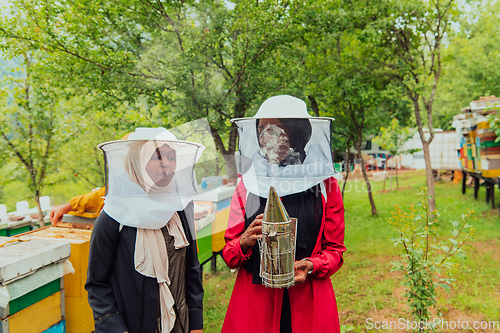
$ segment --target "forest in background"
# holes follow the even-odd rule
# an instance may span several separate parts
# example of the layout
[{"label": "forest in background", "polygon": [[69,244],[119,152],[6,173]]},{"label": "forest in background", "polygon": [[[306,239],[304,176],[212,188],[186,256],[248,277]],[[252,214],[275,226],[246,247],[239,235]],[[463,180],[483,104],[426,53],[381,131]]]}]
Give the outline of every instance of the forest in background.
[{"label": "forest in background", "polygon": [[[200,118],[207,118],[218,154],[213,163],[221,174],[235,175],[234,154],[237,150],[237,132],[229,119],[253,115],[264,100],[273,95],[289,94],[305,100],[311,115],[333,117],[332,151],[339,160],[342,152],[388,125],[396,117],[402,125],[416,127],[414,95],[423,111],[432,95],[430,118],[422,117],[425,127],[431,118],[433,128],[451,129],[452,117],[471,101],[490,95],[500,96],[500,29],[497,23],[500,4],[495,1],[292,1],[84,1],[43,1],[13,0],[3,6],[0,24],[2,89],[0,95],[0,203],[7,204],[9,211],[15,209],[15,202],[28,199],[34,204],[34,194],[51,196],[53,204],[61,204],[73,196],[104,185],[104,169],[102,155],[96,147],[99,143],[117,139],[139,127],[161,126],[169,128]],[[439,40],[439,50],[425,47]]]}]

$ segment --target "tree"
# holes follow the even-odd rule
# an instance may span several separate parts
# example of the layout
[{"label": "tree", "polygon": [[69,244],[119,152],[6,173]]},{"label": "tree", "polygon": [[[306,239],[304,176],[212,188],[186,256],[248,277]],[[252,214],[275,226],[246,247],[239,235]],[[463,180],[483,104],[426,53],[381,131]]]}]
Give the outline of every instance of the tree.
[{"label": "tree", "polygon": [[[429,146],[434,137],[433,116],[433,107],[442,69],[442,54],[444,38],[451,32],[450,25],[457,12],[456,8],[457,4],[454,0],[441,0],[425,1],[395,1],[391,3],[392,13],[387,20],[380,21],[379,27],[384,34],[381,40],[383,46],[393,51],[393,60],[384,62],[385,67],[396,70],[400,73],[395,76],[403,88],[407,96],[412,102],[419,135],[422,143],[426,168],[426,173],[428,192],[430,196],[429,205],[431,211],[436,210],[434,183],[429,151]],[[427,137],[424,131],[424,124],[428,127],[429,134]]]},{"label": "tree", "polygon": [[300,67],[300,80],[295,84],[304,92],[315,115],[330,116],[336,118],[332,125],[334,134],[353,144],[358,153],[373,215],[377,212],[361,151],[363,141],[368,135],[375,134],[382,125],[401,110],[395,103],[401,99],[397,86],[392,85],[393,70],[380,65],[380,59],[387,59],[390,55],[386,48],[380,46],[375,42],[379,37],[379,30],[373,28],[374,22],[385,19],[387,9],[382,2],[368,8],[363,3],[343,1],[333,2],[324,1],[311,3],[301,12],[303,24],[297,26],[294,48],[288,52],[288,62],[294,62],[298,64],[289,68]]},{"label": "tree", "polygon": [[478,100],[481,96],[500,95],[500,49],[496,42],[500,37],[500,28],[496,23],[496,14],[500,9],[500,3],[496,1],[483,1],[479,2],[469,2],[470,8],[459,17],[453,25],[459,28],[453,29],[453,34],[448,37],[449,41],[443,49],[443,63],[442,78],[440,82],[440,88],[436,95],[435,106],[436,113],[434,119],[436,126],[444,130],[453,129],[451,125],[453,116],[460,113],[461,109],[469,104],[473,100]]},{"label": "tree", "polygon": [[[412,154],[419,150],[417,149],[413,149],[402,151],[401,149],[407,140],[415,134],[407,127],[401,127],[397,118],[393,118],[389,126],[390,127],[381,127],[379,135],[372,140],[379,145],[384,149],[388,151],[391,155],[395,156],[399,154]],[[397,165],[396,168],[396,180],[397,188],[399,191],[399,186],[397,170]],[[385,192],[385,182],[386,178],[385,176],[383,189]],[[392,180],[391,182],[391,190],[392,188]]]},{"label": "tree", "polygon": [[106,127],[98,123],[96,116],[88,112],[82,115],[77,113],[72,115],[72,122],[74,134],[70,140],[60,147],[58,154],[61,158],[59,158],[59,175],[58,179],[53,180],[54,183],[64,181],[69,177],[73,178],[77,176],[85,179],[86,183],[93,188],[106,186],[105,167],[102,151],[96,147],[97,145],[104,142],[120,139],[125,132],[115,130],[110,126]]},{"label": "tree", "polygon": [[146,96],[152,105],[160,105],[165,118],[174,124],[206,117],[209,121],[216,146],[225,159],[229,176],[234,178],[236,174],[234,155],[236,150],[237,128],[228,121],[232,118],[244,117],[259,98],[267,83],[266,78],[270,69],[265,67],[265,56],[277,45],[285,41],[284,36],[302,2],[248,1],[239,1],[231,9],[227,3],[218,1],[198,2],[173,1],[168,3],[157,1],[68,1],[48,0],[41,7],[25,0],[17,0],[12,3],[15,9],[11,17],[6,17],[0,28],[3,36],[11,40],[26,40],[34,47],[50,53],[55,60],[50,70],[61,75],[61,81],[73,87],[79,85],[102,92],[108,99],[131,103],[141,96]]},{"label": "tree", "polygon": [[43,216],[39,199],[46,184],[46,176],[53,171],[57,150],[65,140],[71,137],[71,130],[67,122],[63,119],[63,115],[57,94],[51,87],[32,74],[36,71],[36,65],[33,61],[33,57],[26,52],[21,63],[21,68],[25,74],[19,78],[9,77],[1,92],[0,123],[0,144],[3,150],[8,152],[10,158],[15,159],[20,166],[12,176],[17,177],[27,183],[30,191],[38,207],[40,225],[44,227]]}]

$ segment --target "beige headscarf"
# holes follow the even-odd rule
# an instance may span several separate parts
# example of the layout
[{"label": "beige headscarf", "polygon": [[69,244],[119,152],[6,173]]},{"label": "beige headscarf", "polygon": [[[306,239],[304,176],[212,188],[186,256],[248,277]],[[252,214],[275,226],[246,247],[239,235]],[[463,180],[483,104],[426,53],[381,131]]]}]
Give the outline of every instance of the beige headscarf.
[{"label": "beige headscarf", "polygon": [[[174,300],[169,288],[170,282],[168,275],[169,266],[167,249],[164,236],[161,229],[147,229],[137,228],[137,233],[135,246],[134,261],[136,271],[145,276],[156,278],[159,285],[161,319],[162,333],[167,333],[171,331],[174,326],[176,317],[174,309]],[[174,185],[174,180],[164,188],[156,186],[146,171],[146,166],[158,147],[157,141],[142,141],[131,146],[125,161],[125,170],[128,174],[131,180],[143,188],[146,193],[158,192],[167,193]],[[190,245],[185,235],[179,215],[176,212],[166,224],[167,232],[174,237],[174,244],[176,250]]]}]

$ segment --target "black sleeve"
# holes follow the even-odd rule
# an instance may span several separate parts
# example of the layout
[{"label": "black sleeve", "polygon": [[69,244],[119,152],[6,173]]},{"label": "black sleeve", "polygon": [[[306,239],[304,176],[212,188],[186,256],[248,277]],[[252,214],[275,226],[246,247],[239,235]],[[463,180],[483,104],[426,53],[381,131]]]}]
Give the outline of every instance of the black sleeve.
[{"label": "black sleeve", "polygon": [[[201,329],[203,328],[203,299],[204,293],[202,283],[201,267],[198,258],[196,237],[188,237],[191,238],[189,246],[187,250],[186,285],[187,291],[186,299],[189,311],[189,326],[190,330]],[[184,210],[184,211],[188,226],[190,230],[184,230],[191,235],[195,234],[194,223],[194,207],[193,202],[189,203]]]},{"label": "black sleeve", "polygon": [[119,224],[102,211],[96,221],[91,235],[87,279],[85,287],[88,293],[88,300],[94,315],[96,333],[122,333],[128,331],[122,316],[117,308],[110,281],[115,259],[119,238]]}]

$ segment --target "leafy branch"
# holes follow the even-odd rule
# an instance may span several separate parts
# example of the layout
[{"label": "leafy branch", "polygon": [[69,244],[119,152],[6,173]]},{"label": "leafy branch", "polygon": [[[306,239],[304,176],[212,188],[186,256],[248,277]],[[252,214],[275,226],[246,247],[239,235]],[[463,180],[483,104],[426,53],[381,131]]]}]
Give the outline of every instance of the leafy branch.
[{"label": "leafy branch", "polygon": [[[461,221],[450,221],[452,226],[451,237],[446,240],[442,237],[437,219],[439,215],[437,211],[431,211],[429,203],[430,198],[427,194],[427,189],[423,187],[418,195],[422,196],[422,200],[418,202],[417,206],[411,205],[408,212],[403,211],[397,204],[388,222],[399,235],[390,239],[395,246],[402,246],[401,260],[393,263],[392,271],[402,271],[404,275],[404,285],[407,289],[405,295],[413,317],[418,321],[427,321],[430,317],[429,309],[436,304],[436,285],[441,287],[449,293],[451,283],[456,280],[452,277],[451,269],[459,264],[451,264],[450,260],[456,256],[461,259],[466,259],[464,245],[473,248],[469,243],[473,238],[475,230],[469,221],[474,218],[474,211],[469,210],[466,214],[461,214]],[[433,329],[424,328],[416,330],[420,332],[436,331]],[[441,274],[446,274],[449,278],[440,278]]]}]

